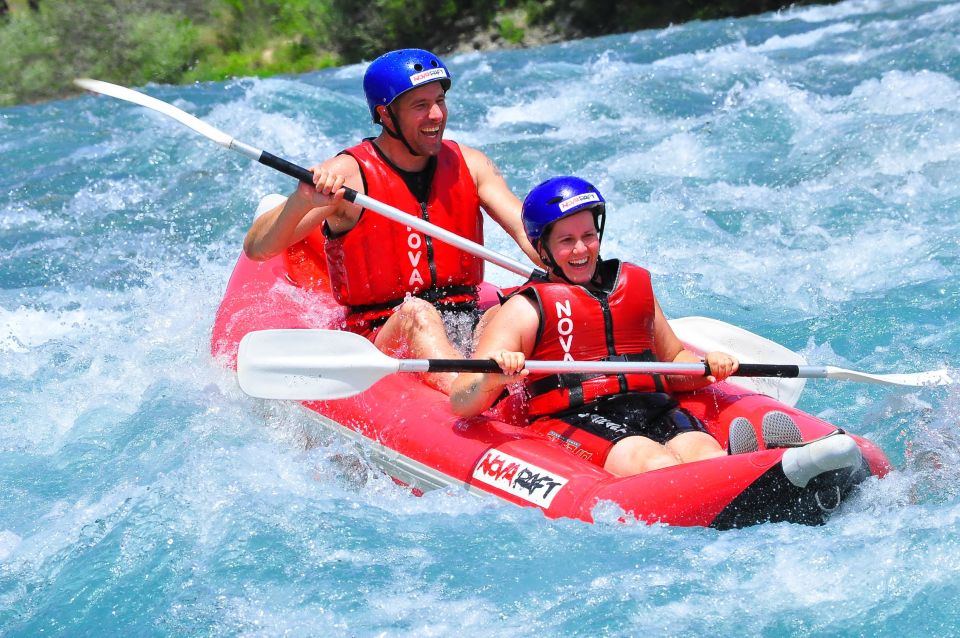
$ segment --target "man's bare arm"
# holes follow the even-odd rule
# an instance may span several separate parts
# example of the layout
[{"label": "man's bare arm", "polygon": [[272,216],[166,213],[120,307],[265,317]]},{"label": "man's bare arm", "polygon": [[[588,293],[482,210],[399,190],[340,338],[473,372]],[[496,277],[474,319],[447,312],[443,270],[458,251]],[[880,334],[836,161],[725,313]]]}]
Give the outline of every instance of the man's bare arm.
[{"label": "man's bare arm", "polygon": [[249,258],[260,261],[267,260],[304,238],[326,220],[334,232],[345,232],[355,224],[360,212],[360,208],[344,200],[341,187],[345,185],[363,191],[358,164],[352,157],[340,155],[310,169],[315,175],[315,184],[300,183],[296,191],[290,195],[284,203],[257,217],[249,229],[244,242],[244,250]]},{"label": "man's bare arm", "polygon": [[544,266],[538,254],[526,237],[521,218],[522,203],[510,190],[502,174],[495,164],[483,152],[461,145],[461,150],[474,178],[481,204],[489,216],[495,221],[509,234],[528,257],[538,266]]}]

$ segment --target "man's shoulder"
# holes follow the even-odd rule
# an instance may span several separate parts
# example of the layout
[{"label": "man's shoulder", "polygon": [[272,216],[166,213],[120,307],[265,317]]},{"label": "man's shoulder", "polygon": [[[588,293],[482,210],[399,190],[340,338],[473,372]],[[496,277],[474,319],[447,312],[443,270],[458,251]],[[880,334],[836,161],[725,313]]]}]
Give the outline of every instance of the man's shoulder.
[{"label": "man's shoulder", "polygon": [[499,173],[492,161],[481,151],[463,144],[455,143],[457,144],[464,162],[470,170],[475,182],[484,181],[487,176]]},{"label": "man's shoulder", "polygon": [[470,158],[484,158],[486,157],[482,152],[467,145],[453,140],[445,140],[445,142],[451,145],[455,148],[469,161]]},{"label": "man's shoulder", "polygon": [[360,172],[360,166],[358,160],[353,156],[345,152],[341,152],[323,162],[322,166],[327,169],[344,175]]}]

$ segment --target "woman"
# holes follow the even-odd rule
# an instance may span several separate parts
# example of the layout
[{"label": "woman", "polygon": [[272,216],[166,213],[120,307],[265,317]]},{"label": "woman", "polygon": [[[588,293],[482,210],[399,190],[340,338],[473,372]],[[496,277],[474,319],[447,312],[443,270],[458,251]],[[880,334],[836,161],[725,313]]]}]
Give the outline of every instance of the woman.
[{"label": "woman", "polygon": [[524,360],[595,360],[699,362],[701,358],[685,349],[668,324],[653,293],[649,272],[632,264],[600,259],[599,253],[605,214],[605,200],[593,185],[576,177],[555,177],[535,187],[524,200],[522,214],[526,235],[550,271],[549,282],[529,282],[506,299],[480,334],[476,356],[496,360],[503,374],[460,374],[452,386],[451,401],[455,413],[469,417],[487,410],[502,394],[506,385],[521,380],[525,382],[531,426],[567,449],[617,475],[626,476],[676,464],[722,456],[725,452],[697,418],[680,408],[668,393],[696,389],[730,376],[739,366],[734,356],[714,351],[705,356],[711,375],[702,377],[631,374],[602,375],[590,374],[534,375],[524,369]]}]

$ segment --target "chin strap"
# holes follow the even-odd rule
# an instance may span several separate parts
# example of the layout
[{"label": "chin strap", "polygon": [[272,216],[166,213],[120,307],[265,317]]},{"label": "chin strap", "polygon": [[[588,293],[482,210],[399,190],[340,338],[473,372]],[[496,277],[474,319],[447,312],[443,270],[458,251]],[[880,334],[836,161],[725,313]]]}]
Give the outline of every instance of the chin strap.
[{"label": "chin strap", "polygon": [[[580,285],[571,281],[564,273],[562,269],[556,262],[552,254],[547,246],[543,244],[542,248],[545,254],[544,264],[550,269],[550,272],[571,285]],[[597,263],[594,274],[591,278],[591,282],[596,283],[602,283],[600,276],[600,265],[602,260],[599,254],[597,256]]]},{"label": "chin strap", "polygon": [[[543,260],[545,265],[549,268],[551,273],[572,285],[577,285],[566,277],[559,265],[556,262],[541,234],[538,244],[543,250],[547,258]],[[598,211],[595,207],[593,211],[595,226],[598,232],[598,240],[602,242],[602,238],[605,224],[605,210]],[[597,259],[597,265],[594,273],[590,281],[597,284],[602,284],[602,279],[600,276],[600,264],[602,260],[598,252]],[[547,229],[553,224],[547,224]]]},{"label": "chin strap", "polygon": [[[395,131],[390,129],[381,118],[381,126],[390,136],[402,142],[410,154],[417,157],[422,155],[414,150],[405,138],[399,128]],[[389,104],[384,107],[393,122],[398,122],[397,118],[390,105]]]}]

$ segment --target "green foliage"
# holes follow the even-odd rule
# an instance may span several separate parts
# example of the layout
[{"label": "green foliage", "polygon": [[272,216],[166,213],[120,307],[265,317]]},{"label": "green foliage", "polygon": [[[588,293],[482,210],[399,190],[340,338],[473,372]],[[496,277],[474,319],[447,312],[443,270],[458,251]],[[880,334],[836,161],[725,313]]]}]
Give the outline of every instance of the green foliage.
[{"label": "green foliage", "polygon": [[498,30],[500,35],[504,40],[513,44],[519,44],[523,41],[525,34],[525,30],[514,22],[514,20],[508,17],[505,17],[498,22]]},{"label": "green foliage", "polygon": [[53,64],[51,60],[51,53],[57,46],[52,37],[45,33],[38,20],[33,15],[14,15],[0,30],[0,51],[5,52],[0,58],[0,105],[16,104],[25,95],[46,96],[51,94],[46,91],[47,80],[53,73]]},{"label": "green foliage", "polygon": [[507,44],[528,44],[528,25],[548,25],[548,30],[569,37],[628,31],[696,18],[705,19],[776,9],[784,3],[773,0],[452,0],[82,0],[39,0],[39,11],[30,11],[25,1],[8,3],[14,10],[0,18],[0,106],[57,97],[73,93],[72,78],[89,76],[130,85],[224,79],[235,76],[302,72],[334,65],[372,59],[385,51],[403,47],[422,47],[445,54],[466,38],[481,32],[495,33]]},{"label": "green foliage", "polygon": [[187,17],[170,9],[165,3],[133,2],[111,2],[102,0],[80,3],[63,0],[43,0],[38,12],[22,11],[16,13],[0,26],[0,50],[4,51],[0,68],[0,103],[5,105],[60,96],[73,91],[71,82],[75,77],[88,75],[108,80],[137,84],[177,81],[199,53],[198,30]]},{"label": "green foliage", "polygon": [[352,0],[330,0],[332,23],[337,25],[336,49],[347,60],[371,59],[388,50],[406,47],[421,47],[443,52],[450,50],[458,38],[469,32],[489,26],[500,4],[498,0],[370,0],[363,2]]},{"label": "green foliage", "polygon": [[176,82],[190,65],[198,51],[198,28],[185,18],[157,13],[148,13],[130,19],[130,48],[124,61],[127,66],[124,76],[134,78],[137,85],[148,81],[161,82]]},{"label": "green foliage", "polygon": [[331,67],[340,64],[340,58],[333,53],[313,52],[297,42],[278,42],[274,46],[263,49],[257,48],[228,52],[213,52],[202,59],[191,69],[182,75],[182,81],[217,81],[235,77],[250,76],[265,77],[281,74],[306,72],[317,69]]}]

